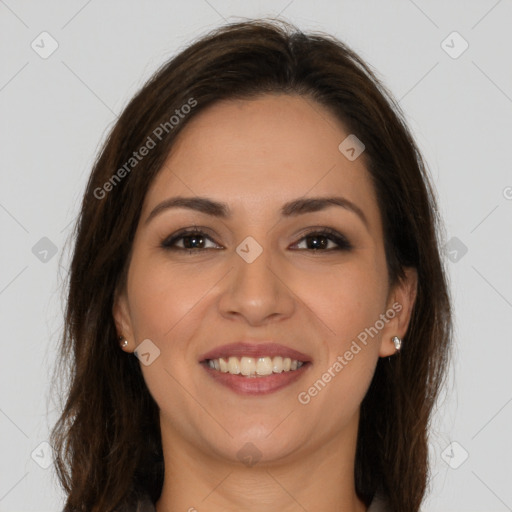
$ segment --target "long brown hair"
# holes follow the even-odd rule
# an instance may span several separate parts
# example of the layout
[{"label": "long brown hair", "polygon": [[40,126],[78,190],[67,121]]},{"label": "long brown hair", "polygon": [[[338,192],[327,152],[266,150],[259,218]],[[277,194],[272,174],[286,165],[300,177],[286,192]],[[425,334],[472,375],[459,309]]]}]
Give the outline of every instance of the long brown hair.
[{"label": "long brown hair", "polygon": [[[344,125],[364,143],[367,168],[376,191],[384,229],[385,251],[391,286],[404,278],[404,267],[414,267],[418,273],[417,296],[401,353],[393,358],[379,359],[372,383],[362,403],[355,466],[356,493],[368,505],[379,488],[387,495],[394,512],[418,512],[428,484],[428,430],[432,411],[445,377],[451,347],[452,317],[446,270],[440,256],[442,225],[426,167],[399,106],[365,62],[347,46],[334,37],[320,33],[305,34],[292,25],[276,20],[250,20],[226,25],[204,35],[160,68],[136,95],[122,113],[103,146],[90,175],[74,233],[74,248],[70,270],[64,329],[54,379],[67,377],[61,415],[50,434],[56,457],[56,471],[67,497],[64,511],[108,512],[133,503],[145,493],[156,503],[162,490],[164,470],[158,407],[146,387],[137,358],[120,350],[111,309],[116,291],[124,285],[131,247],[145,194],[163,164],[178,133],[195,116],[212,103],[231,98],[248,98],[267,93],[297,94],[326,106]],[[152,140],[155,144],[144,157],[133,161],[133,153]]]}]

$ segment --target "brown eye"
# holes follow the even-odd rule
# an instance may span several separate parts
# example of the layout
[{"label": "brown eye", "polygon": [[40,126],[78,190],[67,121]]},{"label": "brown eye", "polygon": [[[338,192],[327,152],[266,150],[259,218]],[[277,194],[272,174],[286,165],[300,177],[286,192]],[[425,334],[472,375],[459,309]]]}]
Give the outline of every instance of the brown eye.
[{"label": "brown eye", "polygon": [[316,231],[311,231],[302,238],[299,243],[305,240],[306,245],[305,249],[309,251],[317,251],[322,252],[336,250],[348,250],[352,249],[352,246],[344,236],[337,232],[328,228]]},{"label": "brown eye", "polygon": [[[183,230],[162,241],[161,247],[168,250],[183,250],[194,251],[192,250],[200,251],[212,248],[218,248],[217,244],[204,232],[196,229],[192,230]],[[207,247],[206,245],[208,241],[213,242],[216,247]]]}]

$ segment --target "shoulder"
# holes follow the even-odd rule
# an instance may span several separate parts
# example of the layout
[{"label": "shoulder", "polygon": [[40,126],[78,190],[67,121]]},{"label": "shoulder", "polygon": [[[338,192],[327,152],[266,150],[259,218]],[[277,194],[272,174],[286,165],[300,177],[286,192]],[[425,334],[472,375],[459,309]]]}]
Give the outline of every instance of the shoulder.
[{"label": "shoulder", "polygon": [[141,498],[140,498],[134,506],[125,506],[118,510],[118,512],[156,512],[155,506],[150,499],[148,495],[145,495]]},{"label": "shoulder", "polygon": [[383,493],[377,492],[374,497],[367,511],[368,512],[391,512],[388,501]]},{"label": "shoulder", "polygon": [[137,507],[136,512],[156,512],[156,510],[155,506],[151,500],[150,501],[149,496],[145,496],[142,500],[140,500]]},{"label": "shoulder", "polygon": [[[367,511],[368,512],[391,512],[387,500],[383,494],[377,493],[371,503]],[[148,496],[143,496],[137,503],[135,507],[129,509],[125,507],[121,512],[156,512],[155,506],[149,498]]]}]

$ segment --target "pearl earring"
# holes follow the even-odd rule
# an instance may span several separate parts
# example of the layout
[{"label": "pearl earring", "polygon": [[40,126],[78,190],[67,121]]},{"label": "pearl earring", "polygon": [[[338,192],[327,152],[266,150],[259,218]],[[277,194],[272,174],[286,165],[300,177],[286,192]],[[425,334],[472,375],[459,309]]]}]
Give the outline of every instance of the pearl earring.
[{"label": "pearl earring", "polygon": [[396,351],[400,351],[402,342],[400,338],[396,336],[392,337],[392,339],[395,346]]},{"label": "pearl earring", "polygon": [[128,345],[128,340],[124,339],[123,341],[124,336],[122,335],[119,336],[119,340],[121,343],[121,347],[124,348]]}]

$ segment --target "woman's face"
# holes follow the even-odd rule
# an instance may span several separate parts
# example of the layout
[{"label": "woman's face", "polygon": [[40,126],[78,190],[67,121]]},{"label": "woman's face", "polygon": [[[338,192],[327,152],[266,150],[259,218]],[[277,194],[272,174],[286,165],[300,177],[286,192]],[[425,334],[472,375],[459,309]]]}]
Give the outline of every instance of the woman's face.
[{"label": "woman's face", "polygon": [[[396,351],[390,337],[405,335],[414,298],[415,274],[399,287],[390,290],[387,274],[381,219],[374,191],[362,155],[354,160],[348,139],[341,151],[338,146],[350,135],[327,109],[307,98],[285,95],[267,95],[251,100],[220,102],[196,116],[181,132],[166,163],[148,190],[133,244],[126,288],[118,297],[113,310],[117,327],[129,341],[129,352],[144,341],[138,352],[145,381],[160,410],[163,441],[219,459],[238,460],[251,455],[265,461],[290,460],[326,445],[337,436],[355,439],[360,404],[369,386],[379,357],[390,356]],[[195,201],[173,207],[167,202],[177,197]],[[211,368],[207,360],[224,357],[219,369]],[[285,370],[294,358],[304,363],[296,370]],[[221,346],[240,343],[219,352],[207,354]],[[183,228],[200,233],[177,236]],[[318,233],[328,227],[334,235]],[[204,202],[222,203],[223,209]],[[337,197],[338,203],[321,200]],[[260,376],[242,375],[256,371]]]}]

